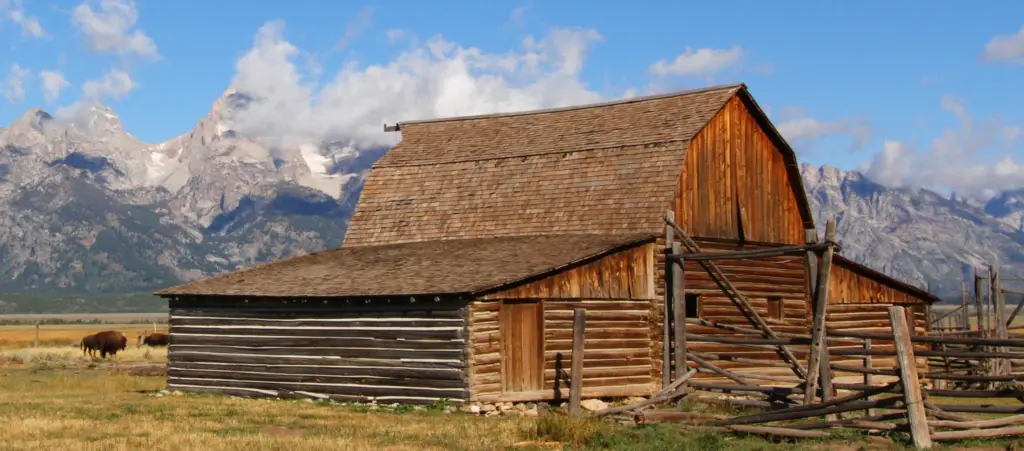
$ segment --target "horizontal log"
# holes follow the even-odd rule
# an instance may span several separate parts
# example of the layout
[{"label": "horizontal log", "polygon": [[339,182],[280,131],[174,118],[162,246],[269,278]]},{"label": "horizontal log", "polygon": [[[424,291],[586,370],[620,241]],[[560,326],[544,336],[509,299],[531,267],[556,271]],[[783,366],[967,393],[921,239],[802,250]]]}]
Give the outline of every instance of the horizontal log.
[{"label": "horizontal log", "polygon": [[182,335],[176,334],[171,339],[171,345],[257,347],[321,347],[399,349],[429,349],[433,350],[460,349],[465,348],[465,342],[461,340],[436,340],[414,339],[405,340],[387,339],[379,339],[371,337],[320,337],[296,338],[265,336],[245,337],[229,336]]},{"label": "horizontal log", "polygon": [[[185,384],[168,384],[168,390],[196,393],[208,393],[229,395],[254,398],[273,398],[292,399],[299,398],[322,399],[329,399],[342,402],[358,402],[363,403],[375,400],[382,402],[409,404],[431,404],[442,400],[445,398],[426,397],[378,396],[380,397],[350,395],[328,394],[305,391],[277,390],[270,390],[232,387],[206,386],[201,386]],[[464,401],[457,399],[446,399],[453,403],[460,403]]]},{"label": "horizontal log", "polygon": [[[912,342],[919,343],[928,343],[952,345],[953,344],[1010,347],[1024,347],[1024,339],[972,338],[974,337],[947,337],[915,335],[911,337]],[[828,333],[830,335],[855,338],[893,341],[892,335],[866,333],[846,331],[834,331],[829,328]]]},{"label": "horizontal log", "polygon": [[370,303],[360,302],[330,301],[326,304],[318,303],[297,304],[285,301],[257,302],[203,303],[191,304],[171,301],[170,306],[170,316],[215,317],[284,318],[321,317],[328,318],[349,318],[378,316],[382,317],[426,315],[435,318],[462,318],[465,314],[465,302],[430,302],[410,303],[405,299],[401,304],[397,303],[374,302]]},{"label": "horizontal log", "polygon": [[591,312],[619,311],[642,310],[646,310],[648,305],[653,300],[609,301],[602,300],[592,301],[577,301],[554,299],[546,299],[544,303],[545,314],[552,312],[566,311],[571,312],[577,308],[585,308],[588,312],[588,319]]},{"label": "horizontal log", "polygon": [[928,421],[929,426],[936,427],[941,427],[955,429],[978,429],[998,427],[1020,424],[1024,423],[1024,415],[1016,415],[1008,417],[985,420],[962,421],[940,420]]},{"label": "horizontal log", "polygon": [[[766,413],[733,418],[716,423],[721,425],[740,424],[752,424],[796,420],[807,418],[820,417],[827,415],[874,408],[882,408],[900,405],[902,401],[897,398],[884,398],[873,400],[851,401],[819,408],[805,409],[792,408]],[[807,407],[818,407],[813,405]]]},{"label": "horizontal log", "polygon": [[[588,309],[587,318],[588,321],[594,320],[607,321],[648,321],[652,315],[648,309],[644,309],[617,311],[596,311],[592,312]],[[569,311],[545,311],[544,315],[545,321],[562,321],[571,320],[573,312]]]},{"label": "horizontal log", "polygon": [[349,318],[247,318],[239,316],[233,317],[213,317],[175,316],[171,315],[169,322],[170,326],[205,326],[214,327],[233,326],[307,328],[316,328],[320,327],[339,328],[368,327],[373,328],[386,327],[393,328],[448,327],[452,326],[461,327],[466,321],[462,318],[397,317],[389,317],[367,318],[361,317]]},{"label": "horizontal log", "polygon": [[[626,367],[632,367],[641,366],[646,367],[649,371],[654,362],[652,359],[646,357],[636,358],[608,359],[592,358],[588,355],[584,356],[584,368],[603,368]],[[545,360],[545,369],[553,369],[559,364],[555,359]],[[564,356],[566,363],[571,359],[571,352],[569,356]]]},{"label": "horizontal log", "polygon": [[[298,383],[349,384],[364,386],[405,387],[414,388],[467,388],[467,382],[462,379],[433,379],[417,377],[396,377],[353,375],[339,375],[329,374],[270,372],[202,369],[186,369],[175,366],[170,366],[167,372],[168,376],[178,378],[213,379],[225,379],[249,381],[266,381]],[[413,376],[412,371],[404,376]]]},{"label": "horizontal log", "polygon": [[989,405],[975,405],[943,404],[937,404],[936,407],[946,412],[961,413],[979,413],[1002,414],[1024,414],[1024,406]]},{"label": "horizontal log", "polygon": [[168,354],[169,360],[180,353],[210,353],[244,355],[253,355],[271,357],[295,356],[300,357],[323,357],[362,358],[425,359],[461,359],[465,357],[462,348],[433,350],[415,349],[385,349],[363,348],[319,347],[251,347],[229,346],[195,346],[171,345]]},{"label": "horizontal log", "polygon": [[[584,335],[584,343],[594,340],[609,339],[615,340],[628,339],[638,339],[645,340],[649,338],[650,332],[646,329],[587,329]],[[571,330],[545,330],[545,340],[571,340],[573,335]]]},{"label": "horizontal log", "polygon": [[[640,376],[649,377],[651,369],[651,365],[641,365],[639,366],[605,367],[584,367],[582,374],[584,379],[613,378],[623,378]],[[554,369],[547,369],[545,372],[545,379],[554,379],[556,374]],[[563,370],[568,371],[568,369]]]},{"label": "horizontal log", "polygon": [[378,357],[366,358],[346,358],[335,356],[295,356],[244,354],[227,354],[204,352],[179,352],[168,353],[168,362],[172,364],[179,362],[192,362],[273,364],[320,364],[354,366],[379,366],[429,368],[461,368],[465,364],[460,360],[454,360],[447,361],[435,359],[407,360],[386,359]]},{"label": "horizontal log", "polygon": [[989,429],[961,430],[957,431],[938,431],[931,434],[931,438],[935,440],[962,440],[967,439],[990,438],[1017,436],[1024,436],[1024,426],[1015,426],[1013,427],[1008,427]]},{"label": "horizontal log", "polygon": [[804,390],[794,387],[774,387],[755,385],[725,384],[717,384],[691,381],[690,386],[695,389],[700,390],[725,392],[730,393],[757,393],[770,394],[778,396],[787,396],[791,394],[802,394]]},{"label": "horizontal log", "polygon": [[311,338],[363,338],[392,339],[422,339],[443,340],[462,339],[464,334],[463,326],[453,326],[411,328],[393,327],[310,327],[297,328],[261,326],[172,326],[171,330],[172,340],[182,335],[214,337],[225,336],[248,337],[271,337],[275,336]]},{"label": "horizontal log", "polygon": [[[595,340],[586,340],[585,347],[588,353],[592,350],[627,349],[648,349],[650,345],[650,341],[645,339],[599,339]],[[556,339],[545,339],[546,350],[566,353],[571,350],[572,340]]]},{"label": "horizontal log", "polygon": [[[589,348],[585,348],[584,356],[585,360],[590,359],[600,360],[611,359],[630,359],[651,358],[651,352],[648,346],[643,347],[599,350],[599,349],[593,350]],[[555,362],[558,358],[558,353],[567,363],[571,356],[571,349],[566,351],[553,350],[549,347],[544,352],[545,362]]]},{"label": "horizontal log", "polygon": [[353,384],[305,383],[271,380],[244,380],[224,378],[199,378],[168,376],[168,384],[177,384],[203,386],[219,386],[237,388],[277,389],[301,390],[329,394],[341,394],[365,396],[391,396],[426,397],[456,399],[465,399],[468,395],[467,390],[463,388],[427,388],[423,387],[415,388],[399,386],[377,386]]},{"label": "horizontal log", "polygon": [[733,431],[759,435],[764,435],[781,437],[802,438],[826,438],[831,437],[831,434],[821,431],[804,430],[778,427],[750,426],[746,425],[731,425],[725,427]]},{"label": "horizontal log", "polygon": [[[634,396],[648,396],[653,392],[651,383],[613,386],[588,386],[584,384],[582,391],[582,397],[587,398],[621,397]],[[476,398],[480,402],[518,402],[547,401],[555,398],[555,393],[553,387],[545,390],[526,392],[498,393],[481,394]],[[563,386],[560,390],[560,399],[568,399],[569,390]]]},{"label": "horizontal log", "polygon": [[460,381],[465,379],[465,372],[456,368],[418,367],[409,365],[403,366],[336,365],[330,364],[313,365],[309,364],[264,364],[242,363],[190,362],[176,362],[169,365],[169,369],[188,370],[203,370],[227,372],[249,372],[271,374],[312,374],[330,376],[366,376],[400,378],[419,378],[433,380],[453,380]]}]

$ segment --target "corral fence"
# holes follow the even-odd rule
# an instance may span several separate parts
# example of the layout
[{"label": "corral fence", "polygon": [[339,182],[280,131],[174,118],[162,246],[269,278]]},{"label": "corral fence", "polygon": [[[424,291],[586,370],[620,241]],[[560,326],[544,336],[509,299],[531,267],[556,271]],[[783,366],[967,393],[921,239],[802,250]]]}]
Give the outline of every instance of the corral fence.
[{"label": "corral fence", "polygon": [[[597,416],[631,417],[637,424],[672,422],[711,427],[734,432],[793,438],[827,438],[836,429],[855,429],[892,438],[902,433],[918,449],[930,448],[933,442],[1024,435],[1024,394],[1016,364],[1024,361],[1024,339],[1008,338],[1006,326],[1013,321],[1002,306],[998,272],[993,270],[994,316],[987,321],[996,326],[988,330],[982,317],[976,331],[915,330],[914,323],[932,323],[927,314],[901,305],[876,305],[870,313],[873,326],[868,331],[833,328],[826,320],[830,271],[837,246],[834,220],[827,223],[825,240],[821,241],[809,230],[806,245],[733,252],[706,253],[673,222],[671,211],[666,217],[665,317],[662,390],[643,401],[599,411]],[[769,258],[782,255],[806,256],[810,267],[812,312],[810,333],[777,332],[770,321],[766,321],[714,261]],[[683,261],[695,259],[750,324],[738,325],[688,317],[684,297]],[[653,407],[690,396],[743,408],[759,408],[759,413],[726,416]],[[570,413],[579,413],[580,379],[586,311],[578,310],[575,315],[570,390]],[[709,352],[707,344],[719,346],[720,351]],[[985,419],[964,414],[986,414]],[[693,344],[705,344],[698,352]]]}]

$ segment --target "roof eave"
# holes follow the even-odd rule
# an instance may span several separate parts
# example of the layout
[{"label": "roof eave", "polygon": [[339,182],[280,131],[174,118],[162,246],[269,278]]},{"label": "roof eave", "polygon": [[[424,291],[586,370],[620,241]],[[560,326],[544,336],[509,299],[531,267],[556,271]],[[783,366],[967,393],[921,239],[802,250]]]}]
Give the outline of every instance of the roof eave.
[{"label": "roof eave", "polygon": [[915,296],[929,304],[940,303],[942,299],[927,291],[894,278],[836,253],[833,257],[837,263],[847,265],[854,271],[864,273],[868,276],[882,283],[886,284]]},{"label": "roof eave", "polygon": [[478,288],[471,291],[468,294],[473,297],[479,297],[510,289],[525,284],[537,281],[572,268],[587,264],[609,255],[636,247],[645,244],[656,241],[658,234],[652,233],[651,234],[627,241],[607,249],[579,259],[518,279]]}]

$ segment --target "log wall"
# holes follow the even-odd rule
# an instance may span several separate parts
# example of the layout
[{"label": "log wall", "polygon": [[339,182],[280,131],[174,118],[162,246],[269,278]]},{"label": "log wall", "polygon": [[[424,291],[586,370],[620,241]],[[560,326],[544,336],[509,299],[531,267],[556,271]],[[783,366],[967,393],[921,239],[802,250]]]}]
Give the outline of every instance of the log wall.
[{"label": "log wall", "polygon": [[672,209],[676,215],[676,223],[692,236],[769,243],[803,244],[804,230],[813,226],[811,218],[802,216],[800,204],[806,205],[803,190],[793,177],[799,177],[794,157],[785,156],[762,129],[739,96],[731,99],[722,111],[717,114],[704,129],[691,140]]},{"label": "log wall", "polygon": [[168,389],[197,392],[217,392],[256,396],[276,396],[279,390],[303,392],[349,400],[412,403],[429,403],[442,399],[455,401],[468,399],[468,379],[465,367],[466,349],[466,301],[411,302],[406,298],[401,300],[309,301],[255,301],[250,303],[212,299],[171,300],[170,343],[168,354]]},{"label": "log wall", "polygon": [[[908,326],[913,325],[913,335],[925,335],[928,322],[923,304],[903,304],[878,302],[861,304],[830,302],[826,317],[826,327],[830,330],[852,331],[870,333],[879,333],[891,337],[892,331],[887,307],[895,305],[906,307],[912,316],[912,322],[908,317]],[[872,368],[891,369],[898,368],[895,356],[872,356]],[[841,363],[847,366],[861,366],[862,358],[855,356],[831,356],[832,363]],[[872,350],[894,351],[895,347],[891,341],[876,341],[872,342]],[[830,343],[829,350],[863,348],[862,344],[852,343],[848,344]],[[927,372],[927,357],[917,357],[919,372]],[[914,343],[914,352],[931,350],[927,343]],[[848,377],[860,380],[861,374],[837,372],[834,377]]]},{"label": "log wall", "polygon": [[573,308],[587,308],[583,381],[583,397],[610,396],[649,396],[660,384],[660,360],[652,359],[652,349],[661,343],[651,339],[652,334],[661,334],[660,326],[651,321],[653,306],[658,303],[647,300],[580,300],[544,299],[543,303],[544,331],[544,379],[542,392],[502,393],[501,334],[499,323],[500,300],[479,300],[471,304],[469,326],[471,363],[470,368],[470,399],[483,402],[504,401],[530,401],[555,399],[556,378],[561,399],[568,399],[567,381],[558,375],[557,367],[568,373],[571,359]]}]

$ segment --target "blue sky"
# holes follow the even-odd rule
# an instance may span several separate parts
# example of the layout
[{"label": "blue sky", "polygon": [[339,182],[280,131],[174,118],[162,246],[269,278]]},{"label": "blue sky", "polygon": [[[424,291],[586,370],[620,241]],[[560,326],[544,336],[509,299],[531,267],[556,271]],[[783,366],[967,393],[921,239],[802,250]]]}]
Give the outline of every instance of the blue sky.
[{"label": "blue sky", "polygon": [[[989,1],[983,9],[964,2],[785,2],[667,2],[499,1],[378,2],[162,1],[93,0],[88,1],[0,0],[0,65],[0,124],[7,124],[35,105],[55,113],[80,100],[95,99],[110,105],[120,116],[129,133],[154,144],[190,130],[231,83],[272,99],[275,106],[250,122],[250,130],[293,136],[350,136],[356,144],[376,143],[381,123],[435,116],[551,106],[739,81],[744,81],[807,163],[863,170],[885,184],[918,184],[967,192],[1024,187],[1024,1]],[[52,96],[45,96],[44,70]]]}]

